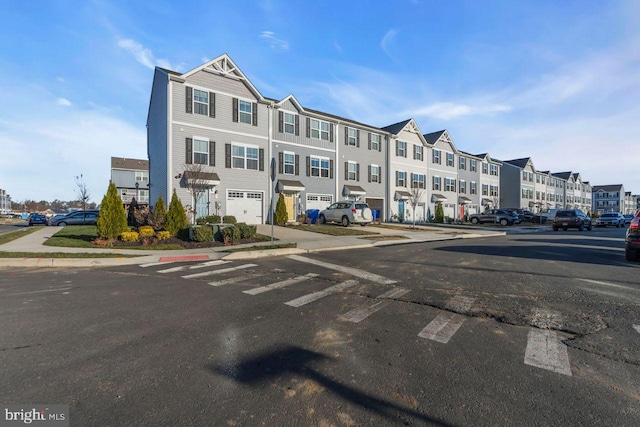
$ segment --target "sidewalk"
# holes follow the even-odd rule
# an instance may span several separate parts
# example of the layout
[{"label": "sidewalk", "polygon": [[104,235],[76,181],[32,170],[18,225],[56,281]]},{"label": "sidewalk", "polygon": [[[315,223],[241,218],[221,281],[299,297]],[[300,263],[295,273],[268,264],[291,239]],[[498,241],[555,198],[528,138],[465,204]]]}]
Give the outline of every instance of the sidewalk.
[{"label": "sidewalk", "polygon": [[[273,226],[275,244],[296,243],[297,248],[291,248],[264,250],[260,249],[228,253],[229,249],[257,246],[269,246],[271,241],[232,246],[181,250],[163,250],[159,251],[112,248],[73,248],[44,246],[44,242],[58,231],[59,227],[47,227],[0,246],[1,252],[66,253],[98,253],[121,254],[121,258],[0,258],[0,267],[85,267],[127,265],[160,262],[183,261],[197,259],[253,259],[262,257],[359,248],[366,248],[432,241],[499,236],[506,235],[505,231],[475,227],[453,226],[417,226],[417,231],[412,229],[410,224],[394,224],[393,228],[367,227],[362,229],[378,233],[377,240],[367,236],[335,236],[299,230],[293,226]],[[271,237],[271,225],[257,225],[257,232]],[[131,258],[123,257],[127,255],[141,255]]]}]

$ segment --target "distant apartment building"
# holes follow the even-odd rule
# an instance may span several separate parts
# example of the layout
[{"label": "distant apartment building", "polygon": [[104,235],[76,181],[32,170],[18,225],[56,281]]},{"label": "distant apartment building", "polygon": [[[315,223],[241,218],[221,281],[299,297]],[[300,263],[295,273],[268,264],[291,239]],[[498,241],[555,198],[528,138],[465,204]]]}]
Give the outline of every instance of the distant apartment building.
[{"label": "distant apartment building", "polygon": [[149,204],[149,164],[148,160],[115,157],[111,157],[111,182],[115,184],[118,192],[124,204],[128,205],[135,199],[138,204],[142,205]]},{"label": "distant apartment building", "polygon": [[12,211],[11,199],[10,195],[8,195],[4,189],[0,189],[0,213],[3,214],[11,213]]},{"label": "distant apartment building", "polygon": [[615,185],[601,185],[593,186],[592,193],[592,212],[600,214],[607,212],[619,212],[624,213],[625,199],[624,185],[620,184]]},{"label": "distant apartment building", "polygon": [[633,214],[637,211],[638,207],[638,196],[634,195],[630,192],[625,192],[624,205],[624,210],[623,214]]}]

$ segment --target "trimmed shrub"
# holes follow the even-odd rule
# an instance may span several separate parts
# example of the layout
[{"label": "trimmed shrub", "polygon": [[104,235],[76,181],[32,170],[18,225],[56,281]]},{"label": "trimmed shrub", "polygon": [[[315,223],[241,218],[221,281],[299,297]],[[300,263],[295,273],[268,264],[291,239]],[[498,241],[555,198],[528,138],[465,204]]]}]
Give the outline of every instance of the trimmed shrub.
[{"label": "trimmed shrub", "polygon": [[161,194],[158,198],[154,208],[152,216],[153,216],[153,220],[154,224],[153,225],[155,230],[162,230],[164,226],[165,221],[167,212],[165,203]]},{"label": "trimmed shrub", "polygon": [[183,206],[174,189],[171,200],[169,208],[166,215],[164,228],[168,231],[173,235],[175,235],[182,229],[186,227],[187,221]]},{"label": "trimmed shrub", "polygon": [[139,239],[139,235],[137,232],[133,231],[127,231],[129,232],[124,232],[120,235],[120,239],[123,241],[128,242],[137,242]]},{"label": "trimmed shrub", "polygon": [[141,226],[138,231],[140,236],[141,237],[145,238],[146,237],[153,237],[155,233],[155,230],[150,226]]},{"label": "trimmed shrub", "polygon": [[237,243],[241,239],[240,234],[240,229],[235,225],[225,227],[222,231],[223,239],[225,245],[233,245]]},{"label": "trimmed shrub", "polygon": [[236,220],[235,216],[227,215],[225,216],[223,216],[223,223],[228,224],[236,224],[237,222],[237,218]]},{"label": "trimmed shrub", "polygon": [[127,218],[121,198],[118,194],[117,189],[114,183],[110,183],[106,194],[102,200],[99,215],[96,226],[97,235],[101,239],[115,239],[123,232],[128,230]]},{"label": "trimmed shrub", "polygon": [[197,219],[197,224],[200,225],[209,223],[210,224],[219,224],[220,222],[221,217],[218,215],[209,215],[211,216],[201,217]]},{"label": "trimmed shrub", "polygon": [[443,223],[444,221],[444,213],[442,203],[439,202],[437,206],[434,222],[437,223]]},{"label": "trimmed shrub", "polygon": [[239,223],[235,225],[237,226],[239,230],[241,239],[253,238],[256,234],[256,226],[254,225],[248,225],[245,223]]},{"label": "trimmed shrub", "polygon": [[184,241],[188,241],[190,240],[189,233],[190,228],[188,227],[184,227],[179,230],[176,235],[177,238]]},{"label": "trimmed shrub", "polygon": [[158,240],[164,240],[169,239],[171,235],[170,234],[168,231],[159,231],[156,236]]},{"label": "trimmed shrub", "polygon": [[192,232],[193,236],[193,240],[199,242],[208,242],[213,241],[213,229],[208,226],[194,226]]},{"label": "trimmed shrub", "polygon": [[280,193],[276,206],[275,219],[275,224],[282,225],[286,224],[288,219],[288,215],[284,198],[284,194]]}]

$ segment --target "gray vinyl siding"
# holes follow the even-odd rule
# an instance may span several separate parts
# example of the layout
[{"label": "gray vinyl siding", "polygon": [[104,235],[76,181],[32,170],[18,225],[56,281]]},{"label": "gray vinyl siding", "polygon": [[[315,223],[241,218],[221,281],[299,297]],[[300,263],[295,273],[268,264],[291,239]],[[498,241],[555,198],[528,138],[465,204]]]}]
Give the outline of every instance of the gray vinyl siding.
[{"label": "gray vinyl siding", "polygon": [[[319,120],[330,123],[333,127],[334,141],[318,139],[309,137],[307,139],[307,117],[311,117],[303,114],[298,114],[299,118],[299,130],[298,135],[281,132],[279,130],[279,110],[275,110],[273,116],[273,138],[276,143],[280,141],[298,144],[304,146],[313,147],[317,147],[330,150],[335,150],[336,132],[336,126],[331,120],[325,119],[320,119],[316,117],[312,117]],[[290,102],[286,102],[290,106],[283,108],[288,112],[296,114],[297,110]]]},{"label": "gray vinyl siding", "polygon": [[218,91],[241,98],[245,98],[256,99],[255,95],[250,90],[243,82],[237,79],[229,78],[204,71],[198,71],[187,78],[186,84],[207,88],[214,88]]},{"label": "gray vinyl siding", "polygon": [[[481,178],[480,180],[481,172],[481,160],[475,157],[463,155],[459,155],[456,162],[458,177],[458,184],[457,188],[459,197],[463,196],[472,200],[471,205],[475,205],[480,209],[482,200],[481,193]],[[477,170],[474,172],[470,171],[470,159],[475,159],[478,163]],[[464,157],[466,160],[466,170],[459,169],[459,157]],[[464,180],[466,184],[466,193],[460,193],[460,181]],[[476,194],[471,194],[471,182],[476,182],[477,190],[478,190]],[[499,184],[493,184],[498,186]]]},{"label": "gray vinyl siding", "polygon": [[[370,132],[380,135],[381,151],[368,150],[368,133],[371,131],[355,126],[350,126],[340,125],[338,131],[338,147],[339,163],[337,167],[339,179],[338,184],[339,198],[344,198],[343,191],[344,185],[354,185],[362,187],[366,191],[366,195],[362,198],[386,198],[385,177],[387,175],[385,156],[386,151],[384,133],[380,132]],[[344,163],[349,161],[356,162],[360,169],[360,181],[346,180]],[[345,127],[359,130],[360,134],[360,147],[355,146],[345,145]],[[368,166],[373,164],[380,166],[381,170],[380,183],[368,182]]]},{"label": "gray vinyl siding", "polygon": [[167,139],[168,117],[167,105],[168,85],[168,75],[161,70],[156,69],[154,75],[152,90],[147,122],[147,152],[149,159],[149,201],[151,205],[155,205],[158,198],[161,194],[167,206],[170,200],[170,195],[167,190],[167,147],[168,143]]},{"label": "gray vinyl siding", "polygon": [[[504,207],[510,207],[515,208],[520,207],[522,200],[521,196],[522,192],[522,169],[507,163],[504,163],[500,171],[500,186],[499,191],[501,195],[500,205]],[[481,186],[477,189],[481,193]]]},{"label": "gray vinyl siding", "polygon": [[[111,176],[111,181],[119,188],[135,188],[136,181],[135,178],[135,170],[120,170],[112,169]],[[147,189],[146,184],[140,183],[142,189]]]}]

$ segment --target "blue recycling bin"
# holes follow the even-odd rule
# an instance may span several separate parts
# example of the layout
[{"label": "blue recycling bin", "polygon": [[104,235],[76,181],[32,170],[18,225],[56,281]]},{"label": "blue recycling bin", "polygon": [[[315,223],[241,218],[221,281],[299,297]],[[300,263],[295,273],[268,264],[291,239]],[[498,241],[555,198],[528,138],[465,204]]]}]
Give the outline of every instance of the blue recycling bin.
[{"label": "blue recycling bin", "polygon": [[319,214],[319,209],[310,209],[306,211],[306,215],[307,217],[311,222],[311,224],[316,224]]},{"label": "blue recycling bin", "polygon": [[373,221],[377,221],[379,217],[379,212],[381,211],[377,210],[372,210]]}]

